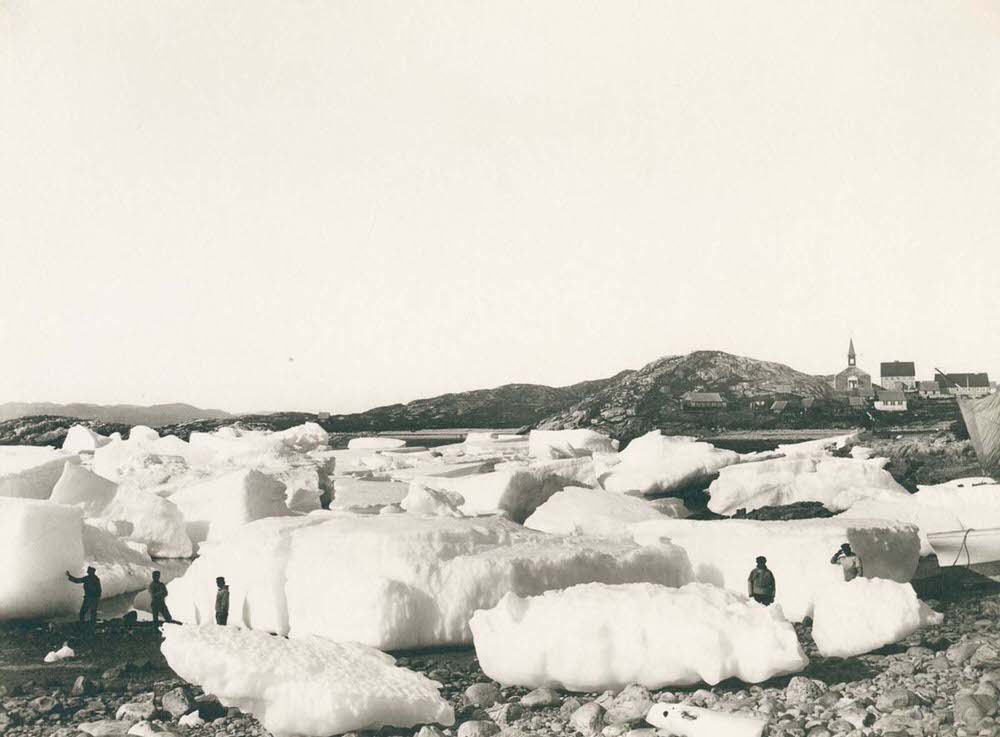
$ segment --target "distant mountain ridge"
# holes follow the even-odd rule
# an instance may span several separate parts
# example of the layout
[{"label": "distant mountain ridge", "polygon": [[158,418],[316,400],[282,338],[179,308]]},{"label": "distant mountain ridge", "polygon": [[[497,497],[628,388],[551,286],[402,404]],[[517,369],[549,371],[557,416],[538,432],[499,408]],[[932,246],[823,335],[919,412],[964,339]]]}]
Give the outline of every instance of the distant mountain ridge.
[{"label": "distant mountain ridge", "polygon": [[[530,384],[515,384],[414,400],[408,403],[376,407],[360,413],[323,415],[295,412],[235,416],[219,410],[204,410],[184,404],[158,405],[151,407],[86,405],[0,404],[0,443],[59,443],[74,416],[91,423],[117,427],[144,424],[186,439],[192,431],[208,431],[233,423],[249,429],[279,430],[308,421],[317,422],[331,433],[361,433],[464,428],[592,428],[624,440],[659,427],[670,433],[697,434],[720,428],[760,428],[823,425],[843,420],[850,424],[857,420],[832,407],[806,416],[800,412],[778,415],[749,408],[749,399],[781,396],[814,397],[835,406],[829,378],[802,373],[782,364],[715,351],[696,351],[690,354],[661,357],[638,370],[627,370],[607,378],[558,387]],[[729,405],[726,409],[703,411],[685,409],[682,398],[688,392],[719,392]],[[10,417],[23,419],[3,422]]]},{"label": "distant mountain ridge", "polygon": [[68,417],[129,425],[143,425],[158,427],[186,422],[199,419],[226,419],[235,417],[229,413],[216,409],[202,409],[185,403],[174,403],[145,406],[124,404],[112,405],[103,405],[84,403],[61,404],[44,402],[38,403],[10,402],[0,405],[0,421],[36,416]]}]

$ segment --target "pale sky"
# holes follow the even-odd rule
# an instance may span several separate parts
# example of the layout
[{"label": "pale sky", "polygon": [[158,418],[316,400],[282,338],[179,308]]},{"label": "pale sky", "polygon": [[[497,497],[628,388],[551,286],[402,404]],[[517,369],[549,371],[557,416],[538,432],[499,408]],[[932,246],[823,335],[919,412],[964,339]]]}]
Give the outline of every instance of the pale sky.
[{"label": "pale sky", "polygon": [[337,412],[515,381],[561,385],[635,368],[660,356],[710,348],[777,361],[814,374],[842,369],[852,335],[863,367],[877,375],[879,360],[915,360],[922,379],[934,370],[1000,372],[998,246],[1000,242],[1000,6],[990,1],[687,2],[333,2],[185,0],[130,2],[0,0],[0,401],[185,402],[237,411],[282,409]]}]

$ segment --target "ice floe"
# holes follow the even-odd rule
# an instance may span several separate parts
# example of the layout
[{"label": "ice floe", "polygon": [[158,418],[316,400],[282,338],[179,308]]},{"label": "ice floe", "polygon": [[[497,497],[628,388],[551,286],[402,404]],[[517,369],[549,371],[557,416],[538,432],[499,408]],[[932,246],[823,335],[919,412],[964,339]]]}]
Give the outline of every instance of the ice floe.
[{"label": "ice floe", "polygon": [[447,726],[454,723],[453,708],[439,694],[440,685],[420,674],[395,665],[394,658],[364,645],[350,642],[335,642],[315,637],[292,640],[259,632],[214,625],[199,626],[166,624],[161,649],[171,668],[181,677],[215,695],[222,704],[253,714],[274,737],[325,736],[388,726],[408,727],[435,722]]}]

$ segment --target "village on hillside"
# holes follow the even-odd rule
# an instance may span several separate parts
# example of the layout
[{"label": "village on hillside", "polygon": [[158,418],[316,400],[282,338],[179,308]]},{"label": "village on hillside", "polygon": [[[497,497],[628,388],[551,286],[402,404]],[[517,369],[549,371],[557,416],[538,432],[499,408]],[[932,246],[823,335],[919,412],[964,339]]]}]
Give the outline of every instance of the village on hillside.
[{"label": "village on hillside", "polygon": [[895,360],[880,363],[879,383],[873,382],[872,375],[857,365],[857,354],[851,338],[847,356],[847,366],[827,379],[831,390],[827,397],[817,397],[791,385],[777,387],[775,391],[768,394],[727,399],[719,392],[689,392],[680,397],[684,410],[722,410],[744,408],[759,412],[779,414],[795,412],[806,414],[824,405],[841,413],[871,416],[872,410],[881,413],[904,413],[909,411],[914,400],[954,402],[960,397],[977,398],[996,392],[997,383],[990,380],[988,372],[943,373],[935,368],[929,380],[918,379],[915,362]]}]

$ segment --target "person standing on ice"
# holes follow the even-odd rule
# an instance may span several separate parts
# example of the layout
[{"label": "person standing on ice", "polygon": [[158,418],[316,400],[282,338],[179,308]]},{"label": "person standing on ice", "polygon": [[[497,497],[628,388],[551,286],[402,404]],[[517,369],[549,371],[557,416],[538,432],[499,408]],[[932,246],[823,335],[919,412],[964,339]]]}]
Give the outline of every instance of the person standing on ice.
[{"label": "person standing on ice", "polygon": [[87,569],[87,575],[83,577],[76,577],[66,570],[66,576],[71,582],[84,585],[84,597],[79,614],[80,624],[88,620],[92,625],[96,625],[97,613],[102,591],[100,579],[96,574],[96,569],[90,565]]},{"label": "person standing on ice", "polygon": [[845,581],[850,581],[856,578],[864,576],[862,560],[854,552],[849,543],[844,543],[831,559],[830,564],[838,564],[842,567]]},{"label": "person standing on ice", "polygon": [[772,572],[766,567],[766,557],[759,555],[756,559],[756,567],[751,571],[748,581],[748,596],[763,605],[768,606],[773,603],[775,596],[775,579]]},{"label": "person standing on ice", "polygon": [[174,622],[165,601],[167,596],[167,587],[160,579],[161,575],[161,571],[153,571],[153,580],[148,588],[151,601],[151,609],[154,625],[158,625],[161,613],[165,622],[170,623]]},{"label": "person standing on ice", "polygon": [[226,625],[228,621],[229,607],[229,588],[225,581],[224,577],[216,577],[217,589],[215,607],[215,616],[217,625]]}]

